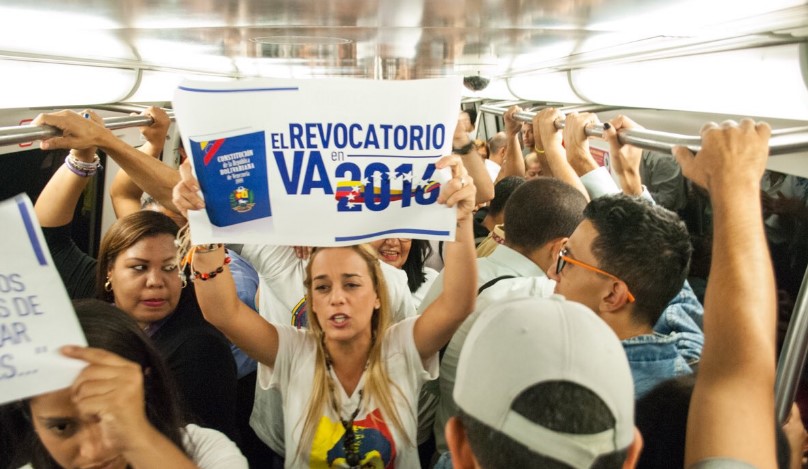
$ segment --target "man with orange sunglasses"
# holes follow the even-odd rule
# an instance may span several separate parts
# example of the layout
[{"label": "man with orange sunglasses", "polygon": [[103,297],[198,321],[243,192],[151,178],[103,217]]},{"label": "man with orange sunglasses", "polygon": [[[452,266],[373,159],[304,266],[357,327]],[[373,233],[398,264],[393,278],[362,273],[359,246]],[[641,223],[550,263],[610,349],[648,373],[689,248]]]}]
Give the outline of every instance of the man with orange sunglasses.
[{"label": "man with orange sunglasses", "polygon": [[564,249],[560,252],[556,266],[547,273],[557,282],[556,292],[589,307],[613,329],[622,342],[630,363],[635,386],[635,396],[639,398],[661,381],[692,372],[687,360],[677,348],[677,333],[666,335],[654,331],[654,327],[668,304],[681,290],[687,275],[692,251],[686,227],[676,214],[641,198],[622,195],[603,196],[590,202],[584,212],[584,219],[570,237]]}]

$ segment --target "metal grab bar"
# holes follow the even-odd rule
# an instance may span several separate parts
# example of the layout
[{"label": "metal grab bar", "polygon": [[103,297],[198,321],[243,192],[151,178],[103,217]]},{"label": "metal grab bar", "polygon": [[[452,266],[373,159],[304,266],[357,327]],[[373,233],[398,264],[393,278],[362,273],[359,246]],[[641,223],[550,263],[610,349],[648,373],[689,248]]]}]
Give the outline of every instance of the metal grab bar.
[{"label": "metal grab bar", "polygon": [[[0,127],[0,146],[10,145],[29,142],[58,136],[62,133],[58,128],[50,126],[43,126],[23,125],[19,126]],[[109,117],[103,119],[105,127],[111,130],[116,130],[124,128],[146,126],[153,124],[153,118],[146,116],[123,116],[121,117]],[[171,121],[175,120],[172,113],[167,113]]]},{"label": "metal grab bar", "polygon": [[[684,146],[694,153],[701,150],[701,138],[697,136],[692,136],[641,129],[625,130],[618,131],[618,140],[623,144],[629,144],[641,148],[671,154],[674,146]],[[771,156],[808,150],[808,127],[798,127],[786,129],[774,130],[769,142]],[[604,127],[600,124],[586,126],[586,136],[603,138]],[[499,105],[484,105],[479,108],[482,112],[502,115],[508,110]],[[515,118],[520,121],[530,122],[537,113],[528,110],[515,113]],[[559,130],[565,128],[565,122],[561,119],[557,119],[554,126]]]},{"label": "metal grab bar", "polygon": [[[674,146],[683,145],[695,153],[700,150],[701,137],[646,130],[635,129],[618,131],[618,138],[621,143],[670,154]],[[808,126],[773,131],[770,141],[770,155],[786,154],[808,149]],[[0,146],[24,143],[60,135],[59,129],[48,126],[38,126],[25,125],[21,126],[0,127]],[[150,125],[154,122],[150,117],[140,116],[104,117],[104,125],[111,130]],[[507,110],[503,104],[487,104],[480,107],[481,112],[503,115]],[[604,129],[601,124],[586,127],[586,135],[602,138]],[[516,120],[531,122],[536,112],[522,111],[515,114]],[[555,125],[557,129],[562,129],[566,126],[563,120],[557,118]],[[605,107],[590,108],[596,110],[609,109]],[[169,118],[174,122],[174,115],[169,112]]]},{"label": "metal grab bar", "polygon": [[775,406],[777,421],[781,424],[785,422],[790,412],[791,406],[795,399],[797,390],[805,363],[808,350],[808,270],[806,270],[797,298],[778,362],[775,386],[775,393],[776,399]]}]

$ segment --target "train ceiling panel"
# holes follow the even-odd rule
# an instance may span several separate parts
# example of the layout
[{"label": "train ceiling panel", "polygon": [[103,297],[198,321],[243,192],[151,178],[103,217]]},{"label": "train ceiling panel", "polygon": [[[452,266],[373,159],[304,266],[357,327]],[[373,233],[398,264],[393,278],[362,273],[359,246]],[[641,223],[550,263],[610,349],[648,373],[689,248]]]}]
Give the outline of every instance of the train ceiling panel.
[{"label": "train ceiling panel", "polygon": [[589,66],[802,41],[808,23],[805,2],[789,0],[758,2],[719,0],[576,0],[570,1],[522,0],[323,0],[313,1],[205,0],[79,0],[39,1],[4,0],[0,5],[0,57],[45,61],[72,61],[80,65],[101,65],[146,70],[190,72],[233,77],[266,76],[353,76],[379,78],[421,78],[451,74],[481,74],[504,78],[521,74],[561,71]]}]

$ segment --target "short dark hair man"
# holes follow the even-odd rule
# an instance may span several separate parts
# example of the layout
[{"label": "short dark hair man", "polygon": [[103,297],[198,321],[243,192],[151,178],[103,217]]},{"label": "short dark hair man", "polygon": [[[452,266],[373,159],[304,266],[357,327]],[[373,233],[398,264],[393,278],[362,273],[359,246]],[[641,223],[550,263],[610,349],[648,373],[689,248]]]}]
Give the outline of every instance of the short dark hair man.
[{"label": "short dark hair man", "polygon": [[[505,239],[488,257],[478,258],[478,289],[505,277],[531,278],[541,285],[528,287],[541,296],[552,295],[553,283],[547,278],[546,271],[553,266],[558,253],[581,220],[586,201],[582,193],[564,182],[550,178],[540,178],[522,183],[508,199],[504,209]],[[443,429],[447,420],[455,413],[456,408],[452,399],[452,390],[454,386],[454,371],[466,334],[476,317],[474,312],[463,324],[448,345],[441,361],[439,392],[441,397],[434,425],[437,447],[440,452],[446,451]],[[433,283],[431,288],[422,301],[420,308],[425,308],[439,295],[443,285],[442,273]],[[485,297],[500,293],[494,287],[485,291]],[[430,393],[430,383],[426,387]]]},{"label": "short dark hair man", "polygon": [[633,422],[634,404],[631,374],[620,342],[609,328],[582,305],[555,296],[550,298],[527,298],[503,302],[483,311],[468,334],[458,365],[454,397],[459,409],[458,415],[449,420],[446,429],[453,467],[490,469],[511,468],[587,468],[614,469],[634,466],[642,444]]},{"label": "short dark hair man", "polygon": [[675,335],[662,335],[653,333],[654,326],[667,305],[682,288],[688,272],[692,249],[686,227],[676,214],[641,198],[623,195],[611,195],[596,199],[589,203],[584,211],[584,219],[570,237],[559,257],[557,266],[548,273],[557,283],[556,292],[591,308],[611,327],[623,342],[634,375],[636,396],[640,397],[663,380],[692,372],[685,358],[677,351]]}]

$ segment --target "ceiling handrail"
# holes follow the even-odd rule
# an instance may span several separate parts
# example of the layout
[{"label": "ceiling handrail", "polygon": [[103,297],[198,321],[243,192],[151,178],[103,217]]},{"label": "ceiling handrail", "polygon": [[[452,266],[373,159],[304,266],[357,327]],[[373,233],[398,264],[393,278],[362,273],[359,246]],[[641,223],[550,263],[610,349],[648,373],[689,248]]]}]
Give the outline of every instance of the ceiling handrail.
[{"label": "ceiling handrail", "polygon": [[[630,144],[641,148],[670,154],[674,146],[681,145],[696,153],[701,149],[701,137],[663,132],[645,129],[624,130],[618,131],[618,138],[622,144]],[[808,126],[774,130],[770,139],[770,155],[785,154],[808,150]],[[19,125],[21,126],[0,127],[0,146],[24,143],[60,135],[60,131],[56,127],[46,126]],[[104,125],[111,130],[152,125],[152,118],[145,116],[104,117]],[[479,107],[482,112],[503,115],[507,110],[503,105],[487,104]],[[603,138],[604,129],[601,123],[586,127],[587,136]],[[528,122],[532,120],[536,112],[522,111],[515,114],[517,120]],[[561,119],[556,119],[555,123],[556,129],[563,129],[566,123]],[[173,114],[169,113],[170,120],[174,120]]]},{"label": "ceiling handrail", "polygon": [[[694,153],[701,150],[701,137],[656,131],[647,129],[623,129],[618,132],[618,139],[623,144],[629,144],[641,148],[671,154],[673,146],[684,146]],[[770,156],[785,154],[808,150],[808,126],[774,130],[769,141]],[[505,105],[498,103],[479,106],[481,111],[502,116],[507,110]],[[602,124],[586,126],[586,136],[603,138],[604,128]],[[515,113],[515,118],[520,121],[530,122],[537,112],[531,111],[523,111]],[[564,119],[557,119],[554,126],[561,131],[565,126]],[[576,110],[581,110],[580,106],[576,106]],[[564,107],[559,108],[563,113]]]},{"label": "ceiling handrail", "polygon": [[[57,127],[47,126],[22,125],[18,126],[0,127],[0,146],[10,145],[29,142],[54,137],[61,135],[61,131]],[[153,119],[148,116],[122,116],[120,117],[108,117],[103,119],[105,127],[111,130],[116,130],[125,128],[147,126],[153,124]],[[174,121],[175,119],[173,113],[168,112],[169,120]]]}]

